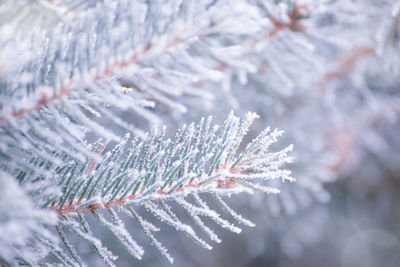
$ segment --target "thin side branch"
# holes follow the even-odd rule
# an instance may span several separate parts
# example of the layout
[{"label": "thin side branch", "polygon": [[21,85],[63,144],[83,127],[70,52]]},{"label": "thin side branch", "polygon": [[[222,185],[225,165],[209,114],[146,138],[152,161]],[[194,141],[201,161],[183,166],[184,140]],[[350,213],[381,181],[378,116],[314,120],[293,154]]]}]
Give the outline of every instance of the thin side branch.
[{"label": "thin side branch", "polygon": [[[144,193],[143,191],[137,194],[133,194],[129,195],[122,199],[117,199],[109,203],[108,203],[107,199],[104,199],[100,202],[93,203],[86,207],[76,209],[81,205],[81,201],[77,201],[71,205],[64,205],[61,209],[59,204],[55,206],[50,206],[49,209],[56,211],[59,215],[63,215],[71,213],[78,213],[86,211],[95,211],[101,209],[108,209],[115,206],[119,206],[126,205],[128,200],[137,199],[141,197]],[[198,188],[206,186],[213,183],[217,184],[217,188],[224,189],[234,188],[239,185],[233,178],[219,177],[203,182],[206,178],[200,178],[196,181],[190,182],[180,187],[177,187],[173,192],[169,192],[168,189],[159,189],[156,191],[156,195],[163,196],[168,195],[172,195],[175,193],[181,193],[189,188]],[[229,173],[236,173],[241,166],[237,166],[237,167],[229,169]],[[155,195],[154,200],[158,199]],[[225,171],[222,168],[221,171]]]},{"label": "thin side branch", "polygon": [[[41,97],[34,107],[30,108],[22,108],[18,110],[12,111],[10,114],[1,116],[0,119],[0,123],[4,123],[8,121],[13,118],[18,118],[26,115],[38,110],[44,106],[48,105],[76,91],[82,90],[85,86],[78,86],[83,83],[83,81],[75,78],[76,79],[72,79],[59,90],[59,92],[49,97],[46,93],[43,93]],[[129,57],[129,59],[125,61],[117,61],[112,64],[98,75],[91,78],[90,82],[95,83],[99,83],[105,81],[112,74],[123,69],[124,68],[134,64],[139,63],[141,58],[147,53],[155,47],[157,47],[157,43],[153,42],[148,45],[141,47]],[[184,42],[184,40],[177,35],[164,49],[167,50]]]}]

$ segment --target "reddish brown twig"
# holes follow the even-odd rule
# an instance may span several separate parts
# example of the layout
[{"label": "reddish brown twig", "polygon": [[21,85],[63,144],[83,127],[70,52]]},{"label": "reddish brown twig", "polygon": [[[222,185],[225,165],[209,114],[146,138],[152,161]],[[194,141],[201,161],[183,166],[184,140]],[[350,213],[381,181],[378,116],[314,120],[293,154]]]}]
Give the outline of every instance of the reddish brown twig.
[{"label": "reddish brown twig", "polygon": [[[80,79],[72,79],[59,90],[59,92],[49,97],[46,93],[43,93],[41,97],[34,107],[30,108],[22,108],[18,110],[13,111],[9,114],[4,115],[0,117],[0,123],[4,123],[12,118],[18,118],[28,114],[62,98],[70,94],[75,91],[84,89],[78,85],[82,82]],[[92,80],[93,83],[101,82],[103,81],[112,74],[119,70],[131,65],[138,63],[141,58],[152,49],[157,46],[157,43],[153,42],[148,45],[142,47],[135,52],[130,56],[128,60],[124,61],[117,61],[112,64],[98,75],[93,77]],[[179,37],[180,32],[178,32],[175,38],[173,38],[167,46],[166,44],[165,51],[184,42],[183,38]]]},{"label": "reddish brown twig", "polygon": [[[235,58],[238,59],[242,59],[251,55],[252,55],[254,50],[258,44],[266,39],[272,38],[277,35],[284,30],[288,29],[292,31],[303,31],[307,29],[307,27],[299,21],[305,17],[302,13],[307,10],[307,6],[303,5],[297,5],[289,16],[290,21],[288,23],[284,23],[272,17],[268,18],[274,26],[274,28],[267,31],[258,38],[251,41],[249,45],[249,51]],[[218,59],[218,63],[216,67],[213,68],[216,70],[223,71],[229,67],[229,64]],[[267,69],[267,64],[262,64],[257,68],[257,73],[260,74],[264,73]],[[196,82],[195,85],[200,86],[206,81],[205,79]]]},{"label": "reddish brown twig", "polygon": [[[56,211],[59,215],[63,215],[71,213],[78,213],[86,211],[95,211],[101,209],[108,209],[115,206],[120,206],[127,205],[127,201],[133,199],[140,197],[143,193],[143,191],[136,194],[132,194],[122,199],[117,199],[110,202],[105,198],[99,203],[94,203],[79,209],[75,209],[82,204],[79,200],[70,205],[66,205],[60,208],[60,204],[53,206],[49,207],[50,210]],[[175,193],[184,191],[185,189],[192,188],[199,188],[207,185],[214,182],[217,183],[217,188],[234,188],[237,184],[235,180],[231,178],[216,178],[201,184],[197,182],[191,182],[175,189],[174,192],[169,192],[165,190],[160,189],[155,192],[155,194],[160,196],[171,195]],[[231,173],[237,173],[238,166],[233,169],[229,169]],[[158,199],[154,196],[154,200]]]},{"label": "reddish brown twig", "polygon": [[[51,96],[49,96],[44,92],[38,102],[31,108],[22,108],[18,110],[11,111],[11,113],[0,117],[0,123],[4,123],[12,118],[18,118],[28,114],[54,102],[76,91],[84,89],[78,85],[82,82],[80,79],[72,79],[59,90],[59,92]],[[254,41],[251,47],[254,47],[263,39],[274,36],[279,32],[287,28],[294,31],[304,30],[305,26],[298,21],[302,18],[301,11],[307,8],[304,6],[297,6],[289,17],[291,22],[287,23],[283,23],[273,18],[270,18],[275,27],[273,30],[266,33],[260,38]],[[148,45],[143,47],[137,51],[125,61],[121,61],[113,63],[100,74],[92,78],[92,82],[96,83],[103,81],[112,74],[121,69],[139,62],[139,59],[154,47],[158,45],[153,42]],[[167,50],[184,42],[186,39],[179,37],[179,32],[165,48]],[[226,63],[220,62],[220,66],[216,67],[219,69],[223,69],[225,64]],[[217,23],[215,22],[210,23],[210,27],[214,27]],[[242,57],[248,56],[245,53]]]},{"label": "reddish brown twig", "polygon": [[321,85],[324,91],[325,91],[327,84],[333,80],[340,79],[344,77],[353,70],[359,61],[363,58],[370,55],[374,54],[374,50],[370,48],[366,47],[359,47],[355,49],[354,49],[353,53],[350,56],[340,60],[338,70],[326,73],[324,76],[323,80],[321,83]]},{"label": "reddish brown twig", "polygon": [[[102,151],[103,152],[109,141],[108,140],[104,142],[102,146],[98,149],[97,154],[100,155],[101,155]],[[89,173],[93,170],[96,165],[96,161],[94,160],[93,160],[89,169]]]},{"label": "reddish brown twig", "polygon": [[[86,211],[93,211],[105,208],[108,209],[112,207],[117,206],[127,205],[127,201],[133,199],[140,197],[143,193],[143,191],[136,194],[129,195],[122,199],[117,199],[110,202],[105,198],[99,203],[94,203],[79,209],[75,209],[82,204],[81,201],[77,201],[70,205],[66,205],[60,208],[60,203],[54,206],[49,207],[50,210],[56,211],[59,215],[63,215],[71,213],[78,213]],[[159,189],[154,193],[161,196],[164,195],[170,195],[174,193],[181,192],[188,188],[199,188],[207,185],[214,182],[217,183],[217,188],[234,188],[236,185],[236,181],[231,178],[224,178],[218,177],[209,181],[201,183],[201,177],[197,177],[196,182],[190,182],[180,187],[178,187],[172,192],[165,190]],[[238,173],[240,168],[240,163],[233,168],[229,168],[229,173]],[[227,169],[227,165],[225,164],[215,171],[217,173]],[[157,199],[156,197],[153,199]],[[168,187],[171,188],[171,186]]]}]

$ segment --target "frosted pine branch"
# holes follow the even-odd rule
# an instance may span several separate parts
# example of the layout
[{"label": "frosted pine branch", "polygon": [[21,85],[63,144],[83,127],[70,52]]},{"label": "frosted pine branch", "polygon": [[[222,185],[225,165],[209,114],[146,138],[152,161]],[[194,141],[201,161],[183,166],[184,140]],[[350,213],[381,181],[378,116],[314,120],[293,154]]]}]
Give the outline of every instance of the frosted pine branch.
[{"label": "frosted pine branch", "polygon": [[[155,69],[152,62],[160,57],[165,58],[164,54],[178,54],[182,53],[190,58],[186,47],[197,49],[206,57],[208,52],[201,47],[195,48],[200,38],[200,43],[210,38],[212,34],[230,34],[243,35],[243,30],[230,30],[225,32],[222,26],[233,22],[232,13],[219,12],[215,6],[208,10],[204,7],[203,13],[187,20],[179,19],[169,26],[167,32],[157,32],[147,43],[143,43],[137,37],[132,40],[126,41],[126,35],[137,29],[128,28],[128,23],[139,25],[144,28],[146,12],[152,12],[147,6],[140,3],[122,1],[118,3],[107,2],[82,14],[80,19],[72,28],[65,25],[56,30],[46,39],[35,42],[29,50],[42,50],[42,65],[32,69],[22,69],[23,73],[31,75],[45,71],[48,76],[50,71],[55,73],[54,77],[44,77],[46,84],[39,80],[32,81],[33,93],[29,98],[18,101],[14,101],[3,107],[3,111],[0,120],[3,123],[13,118],[24,116],[65,97],[76,91],[91,89],[97,90],[105,86],[117,88],[115,81],[121,78],[121,71],[128,67],[132,67],[131,71],[145,82],[151,84],[142,84],[137,90],[163,102],[168,105],[173,104],[183,112],[185,108],[176,103],[161,96],[156,90],[172,95],[181,94],[180,89],[175,89],[176,93],[171,92],[172,86],[163,85],[156,79],[148,77],[140,77],[149,73],[158,74],[168,78],[168,71],[174,71],[174,68],[168,67],[164,70],[159,64]],[[242,19],[252,21],[258,30],[262,24],[258,25],[262,18],[253,10],[247,14],[243,14],[237,10],[241,7],[227,5],[231,12]],[[179,69],[171,74],[195,78],[196,72],[206,74],[207,66],[195,64],[188,74]],[[118,20],[111,23],[107,20],[112,16],[116,8],[120,9]],[[142,74],[137,65],[150,65],[148,70]],[[144,12],[141,16],[137,17],[131,14],[132,10]],[[85,32],[82,28],[94,28],[94,32]],[[208,78],[213,71],[221,78],[221,74],[211,70],[209,74],[203,76]],[[203,94],[200,90],[193,88],[192,92]],[[80,39],[75,39],[74,33],[82,35]],[[161,25],[166,24],[161,18],[157,22]],[[93,22],[94,16],[101,22]],[[34,55],[32,60],[37,60],[38,55]],[[106,36],[109,32],[113,32],[113,36]],[[11,43],[14,41],[5,39],[5,42]],[[193,8],[190,3],[186,8]],[[171,9],[166,4],[164,8]],[[38,47],[44,45],[44,50]],[[72,56],[73,62],[68,61]],[[133,47],[128,43],[135,43]],[[192,89],[185,89],[190,93]],[[177,12],[175,9],[168,12]],[[59,57],[53,54],[62,54]],[[104,41],[107,45],[101,45]],[[26,46],[20,48],[26,50]],[[94,55],[100,52],[100,56]],[[145,88],[150,86],[155,88]]]},{"label": "frosted pine branch", "polygon": [[[143,118],[150,124],[161,124],[161,119],[154,109],[161,105],[171,112],[185,113],[187,109],[184,98],[212,99],[214,95],[207,86],[199,86],[200,82],[209,81],[219,83],[224,81],[223,68],[230,67],[247,72],[256,72],[258,67],[248,63],[246,57],[264,37],[263,32],[269,32],[269,36],[298,23],[295,9],[287,16],[288,22],[277,16],[272,17],[258,7],[245,1],[238,2],[234,5],[216,2],[211,4],[206,1],[173,5],[169,3],[145,4],[139,1],[106,1],[102,3],[88,4],[86,11],[81,1],[67,3],[63,6],[58,3],[50,4],[41,0],[40,5],[54,12],[57,18],[60,13],[71,14],[67,22],[63,20],[49,32],[34,33],[30,41],[12,35],[15,25],[4,25],[0,41],[5,48],[13,47],[0,55],[0,62],[7,62],[1,75],[3,81],[0,108],[0,135],[2,139],[1,155],[8,160],[7,155],[20,155],[12,158],[19,169],[41,173],[34,165],[19,160],[37,154],[47,161],[53,161],[51,143],[74,159],[83,160],[82,156],[100,159],[97,155],[81,145],[87,133],[94,134],[107,140],[120,142],[120,136],[116,131],[130,132],[137,136],[145,136],[144,126],[119,116],[120,112],[128,110]],[[192,16],[183,16],[180,12],[189,12]],[[66,10],[69,5],[74,12]],[[239,48],[243,42],[249,43]]]},{"label": "frosted pine branch", "polygon": [[[81,224],[75,219],[77,214],[83,219],[91,213],[105,227],[109,229],[134,257],[140,259],[144,252],[125,228],[116,211],[124,210],[133,217],[155,246],[172,262],[171,257],[151,232],[151,228],[144,223],[142,217],[134,210],[142,205],[162,221],[166,222],[178,230],[183,231],[203,247],[212,248],[207,242],[200,239],[192,228],[180,221],[164,203],[172,201],[185,210],[207,235],[214,241],[220,242],[219,238],[202,222],[201,217],[206,216],[223,227],[237,233],[242,231],[215,212],[201,199],[199,194],[211,193],[218,197],[219,201],[239,223],[252,226],[253,224],[236,213],[220,197],[244,192],[251,193],[255,190],[276,194],[280,191],[268,185],[269,180],[294,181],[289,171],[279,169],[284,165],[291,162],[292,158],[287,155],[291,150],[291,146],[279,152],[269,152],[269,147],[283,132],[265,130],[246,147],[242,152],[238,152],[242,140],[248,131],[251,123],[257,116],[253,113],[248,113],[244,122],[231,114],[221,127],[211,125],[211,118],[203,119],[197,124],[191,124],[180,129],[173,139],[165,138],[165,128],[153,131],[146,139],[125,137],[123,141],[112,150],[106,153],[101,161],[90,161],[80,162],[72,160],[66,165],[57,167],[52,178],[57,180],[62,191],[61,195],[41,200],[42,208],[56,211],[61,217],[62,225],[69,227],[82,238],[92,243],[100,254],[106,249],[91,232],[88,225],[77,226]],[[100,141],[91,148],[100,151],[104,150],[104,142]],[[101,214],[105,211],[111,212],[113,218],[111,221]],[[68,244],[61,228],[57,228],[64,242]],[[192,204],[185,199],[190,196],[194,197],[196,203]],[[106,263],[110,264],[108,256],[102,255]],[[74,253],[72,258],[76,260],[80,257]]]},{"label": "frosted pine branch", "polygon": [[[260,218],[261,210],[275,216],[293,212],[312,203],[313,197],[325,202],[330,198],[322,185],[357,165],[358,153],[365,149],[384,162],[397,166],[399,155],[395,140],[400,109],[398,93],[399,73],[399,1],[305,1],[301,0],[175,1],[84,0],[51,1],[5,0],[0,3],[0,162],[3,205],[0,220],[6,231],[0,234],[0,263],[34,265],[47,263],[81,267],[86,259],[76,245],[76,237],[85,240],[107,265],[112,266],[118,252],[111,249],[115,244],[97,235],[99,228],[104,228],[136,258],[143,258],[146,250],[141,247],[142,241],[124,228],[131,223],[124,216],[131,218],[155,247],[171,262],[169,246],[157,240],[158,227],[149,217],[153,216],[185,234],[198,245],[208,249],[225,238],[207,223],[211,220],[233,232],[240,232],[238,226],[217,213],[206,194],[213,195],[217,204],[240,225],[253,226],[255,221],[277,232],[278,242],[286,250],[292,226],[270,227],[269,216]],[[183,123],[211,114],[218,125],[232,109],[241,116],[250,109],[256,111],[264,121],[254,127],[266,124],[288,130],[281,142],[295,145],[297,159],[292,168],[296,172],[297,186],[291,186],[290,172],[282,168],[292,147],[270,153],[270,147],[283,132],[266,130],[244,146],[235,141],[244,138],[255,115],[250,112],[242,123],[232,115],[218,130],[205,120],[179,129],[175,138],[167,139]],[[265,198],[249,203],[250,221],[236,211],[238,204],[225,201],[225,196],[256,191],[267,193]],[[168,125],[169,133],[163,128],[149,132],[154,125]],[[22,229],[20,238],[10,239],[17,228]],[[194,221],[188,224],[179,211],[183,211]],[[15,226],[26,221],[27,227]],[[258,227],[254,231],[266,232]]]}]

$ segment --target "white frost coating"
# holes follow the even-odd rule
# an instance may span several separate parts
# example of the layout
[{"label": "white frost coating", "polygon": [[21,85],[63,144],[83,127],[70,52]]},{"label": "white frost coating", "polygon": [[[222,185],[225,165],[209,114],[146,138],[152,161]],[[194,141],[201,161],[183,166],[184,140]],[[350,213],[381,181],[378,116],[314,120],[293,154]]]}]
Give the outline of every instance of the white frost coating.
[{"label": "white frost coating", "polygon": [[239,214],[237,213],[231,208],[226,204],[218,194],[214,194],[214,196],[217,200],[228,213],[235,219],[240,223],[247,226],[251,227],[255,227],[256,226],[255,223],[254,223],[249,220],[244,218]]},{"label": "white frost coating", "polygon": [[196,243],[205,248],[210,250],[212,247],[204,241],[198,237],[193,229],[189,226],[180,222],[177,218],[173,218],[166,212],[155,207],[155,205],[150,202],[145,202],[147,203],[144,203],[145,208],[149,210],[151,213],[157,217],[162,221],[174,227],[177,231],[182,231],[189,236],[188,237],[195,241]]},{"label": "white frost coating", "polygon": [[253,183],[242,182],[242,181],[240,182],[251,188],[255,190],[261,191],[261,192],[269,194],[279,194],[280,192],[280,190],[274,187],[265,186]]},{"label": "white frost coating", "polygon": [[108,266],[113,267],[116,265],[112,262],[118,258],[112,254],[107,248],[103,247],[103,246],[100,240],[94,237],[92,233],[89,229],[86,223],[85,224],[84,222],[82,226],[72,218],[68,218],[68,219],[62,221],[62,224],[70,227],[70,229],[74,232],[80,237],[88,241],[95,249],[98,254]]},{"label": "white frost coating", "polygon": [[220,217],[216,212],[210,209],[206,206],[204,206],[201,208],[193,205],[186,201],[182,198],[177,198],[176,200],[178,204],[182,206],[184,209],[188,210],[192,213],[194,214],[208,217],[213,220],[222,227],[227,229],[235,233],[239,233],[243,230],[231,224],[227,221],[221,218]]},{"label": "white frost coating", "polygon": [[129,253],[133,256],[138,259],[141,259],[144,253],[144,252],[143,248],[136,243],[126,229],[122,221],[114,217],[115,219],[114,223],[107,221],[99,212],[95,212],[95,217],[104,225],[109,229],[111,230],[113,234],[127,249]]},{"label": "white frost coating", "polygon": [[[0,112],[1,152],[11,159],[1,163],[18,179],[29,182],[35,181],[35,185],[24,188],[39,204],[56,211],[66,227],[91,243],[108,266],[113,264],[113,256],[94,235],[83,217],[87,213],[95,213],[104,228],[111,230],[136,258],[140,258],[145,251],[130,237],[115,213],[111,221],[102,216],[103,209],[114,207],[124,211],[128,203],[142,206],[162,220],[188,235],[203,247],[210,249],[209,245],[199,238],[191,227],[180,222],[169,208],[159,209],[153,202],[164,200],[178,200],[204,232],[214,241],[220,241],[214,230],[205,225],[200,216],[209,217],[223,227],[237,233],[241,230],[223,219],[200,199],[197,194],[214,193],[220,196],[253,191],[251,187],[239,183],[239,179],[253,179],[288,176],[288,172],[278,172],[278,168],[288,161],[285,151],[280,154],[267,154],[268,138],[261,137],[261,142],[238,155],[239,146],[256,114],[250,112],[243,123],[232,114],[222,127],[210,126],[210,120],[201,126],[193,124],[180,131],[171,142],[157,131],[146,137],[142,120],[157,124],[173,121],[186,112],[195,115],[192,103],[202,107],[204,99],[211,108],[210,99],[218,95],[216,88],[225,87],[228,101],[240,108],[240,102],[231,95],[235,88],[237,74],[242,83],[251,83],[250,73],[257,74],[259,63],[248,59],[254,52],[254,35],[263,33],[271,27],[262,8],[247,1],[239,1],[233,4],[228,1],[170,2],[155,2],[151,7],[142,1],[77,1],[59,2],[38,1],[39,6],[57,15],[49,21],[62,22],[42,35],[28,36],[29,42],[20,42],[12,32],[1,29],[0,42],[0,75],[1,83]],[[156,227],[139,219],[144,230],[158,249],[171,261],[171,257],[151,233]],[[121,141],[121,130],[131,132],[137,139],[131,144],[125,139],[113,149],[114,144]],[[9,25],[16,28],[29,13],[26,7],[17,19],[9,21]],[[94,146],[86,146],[94,134],[108,141]],[[57,254],[61,264],[68,265],[71,261],[54,247],[51,251]],[[45,27],[46,15],[29,28]],[[193,193],[196,197],[197,205],[192,205],[184,199]],[[48,182],[56,187],[54,191],[44,186]],[[126,115],[128,111],[133,111],[135,116]],[[74,221],[78,214],[81,224]],[[44,182],[34,180],[39,176]],[[58,187],[61,195],[56,194]]]},{"label": "white frost coating", "polygon": [[[374,153],[384,155],[386,161],[396,162],[398,151],[378,138],[373,142],[363,134],[377,131],[382,124],[398,122],[399,101],[397,92],[399,72],[398,1],[385,1],[377,6],[360,1],[251,1],[194,1],[188,4],[183,1],[39,1],[5,0],[0,15],[6,27],[0,29],[0,76],[1,82],[0,115],[24,117],[3,121],[1,128],[1,147],[8,173],[30,180],[42,175],[48,179],[55,176],[57,181],[67,178],[53,173],[53,168],[73,158],[81,160],[80,169],[87,160],[86,174],[93,164],[96,178],[89,188],[104,194],[106,200],[128,191],[135,195],[138,206],[146,198],[140,198],[141,189],[151,188],[155,181],[166,181],[163,191],[152,191],[147,198],[172,198],[198,192],[222,194],[250,190],[238,184],[237,180],[278,178],[277,169],[290,159],[267,153],[268,138],[240,154],[233,147],[234,129],[226,136],[218,132],[205,134],[198,139],[199,153],[184,158],[189,140],[183,137],[172,144],[176,149],[150,161],[155,154],[140,150],[136,158],[120,164],[114,157],[115,165],[96,157],[94,162],[80,141],[95,132],[105,138],[115,129],[107,123],[123,114],[126,124],[118,123],[122,131],[142,126],[142,116],[150,121],[157,116],[143,116],[158,113],[159,122],[173,124],[206,113],[220,114],[233,106],[241,114],[250,109],[259,111],[262,118],[287,130],[286,141],[295,144],[299,151],[298,165],[303,189],[319,191],[334,167],[348,161],[349,153],[336,153],[339,163],[332,166],[332,156],[326,150],[345,147],[353,150],[376,143]],[[105,116],[100,120],[86,116],[104,128],[88,123],[77,116],[68,125],[64,122],[82,104],[87,104]],[[343,127],[348,127],[356,140],[360,136],[367,139],[355,145],[331,142]],[[191,96],[194,87],[197,95],[214,95],[215,102]],[[210,179],[218,171],[221,176],[198,188],[201,178]],[[47,33],[31,37],[32,28],[49,29]],[[139,189],[126,187],[133,178],[138,180]],[[82,175],[77,171],[70,183],[76,186]],[[140,100],[154,103],[154,109],[139,105]],[[137,176],[133,172],[119,173],[120,168],[137,169]],[[149,150],[167,149],[169,145],[163,143],[156,149],[153,144]],[[52,201],[39,192],[40,203]],[[120,81],[117,75],[126,75],[130,84]],[[160,101],[154,91],[171,102]],[[25,174],[15,174],[16,169],[26,170]],[[248,73],[246,89],[238,83],[245,81]],[[181,118],[182,106],[189,111]],[[289,174],[283,172],[281,178],[285,180]],[[233,181],[225,178],[232,172]],[[200,175],[190,182],[193,173]],[[29,20],[28,29],[22,25]],[[228,89],[220,95],[221,87]],[[15,33],[18,27],[24,34]],[[370,18],[384,18],[377,22]],[[166,91],[173,88],[173,96]],[[48,162],[52,168],[44,170]],[[178,159],[182,164],[172,165]],[[293,203],[302,201],[294,197]],[[14,18],[9,15],[17,11]],[[386,153],[392,149],[394,155]],[[47,203],[53,207],[58,203]],[[194,151],[189,144],[188,151]]]},{"label": "white frost coating", "polygon": [[151,232],[152,231],[153,231],[151,227],[149,227],[149,223],[146,221],[136,213],[133,209],[129,207],[129,209],[132,214],[132,215],[137,221],[140,226],[151,241],[152,244],[166,257],[171,264],[175,261],[174,260],[170,255],[167,250],[154,236]]},{"label": "white frost coating", "polygon": [[[267,148],[258,146],[254,143],[264,143],[268,145],[276,140],[279,131],[275,131],[270,134],[266,130],[238,156],[237,151],[253,120],[258,116],[254,113],[248,113],[243,122],[231,112],[228,118],[221,127],[211,125],[211,119],[202,119],[199,124],[192,123],[184,126],[177,133],[174,139],[166,139],[166,128],[155,129],[143,139],[136,137],[131,141],[131,134],[126,134],[122,141],[100,157],[108,143],[102,140],[90,145],[85,145],[86,154],[97,154],[99,159],[88,159],[81,163],[73,159],[65,160],[68,164],[56,169],[55,175],[63,193],[53,197],[47,206],[57,210],[63,217],[63,224],[79,236],[90,242],[105,263],[112,266],[112,255],[93,234],[84,218],[83,213],[90,211],[105,228],[109,229],[130,254],[141,260],[145,250],[135,242],[112,208],[116,206],[117,210],[126,212],[137,221],[152,242],[168,260],[172,262],[172,258],[151,232],[159,229],[128,211],[131,204],[143,206],[159,220],[183,232],[196,243],[207,249],[213,248],[199,237],[192,227],[182,222],[163,201],[175,201],[187,212],[194,222],[212,241],[221,242],[217,234],[202,221],[201,216],[208,217],[222,227],[239,234],[242,230],[224,219],[215,211],[210,209],[206,203],[200,198],[198,194],[211,193],[220,196],[237,194],[244,192],[252,194],[254,189],[269,193],[278,193],[277,189],[257,184],[253,184],[254,180],[291,179],[289,171],[280,169],[281,165],[292,160],[286,155],[292,150],[291,146],[279,152],[267,152]],[[220,204],[237,220],[242,224],[252,226],[251,222],[238,215],[221,200]],[[55,248],[51,252],[57,253],[59,260],[65,264],[69,264],[80,256],[73,254],[75,259],[70,259]],[[103,209],[108,209],[111,215],[111,222],[102,215]],[[195,198],[196,206],[186,200],[190,196]],[[76,214],[81,219],[81,226],[74,219]],[[162,208],[156,205],[156,200]]]},{"label": "white frost coating", "polygon": [[221,240],[210,228],[206,226],[202,220],[190,210],[186,210],[195,223],[199,226],[204,233],[208,235],[211,240],[217,242],[215,243],[220,243],[221,241]]},{"label": "white frost coating", "polygon": [[220,243],[221,241],[221,239],[208,227],[204,224],[204,223],[195,212],[194,213],[192,209],[185,209],[188,214],[192,219],[204,233],[208,235],[211,240],[217,242],[215,243]]},{"label": "white frost coating", "polygon": [[229,174],[228,178],[233,178],[235,179],[248,181],[251,180],[269,180],[280,179],[283,181],[287,180],[291,182],[295,182],[295,179],[290,176],[291,172],[287,170],[279,170],[275,171],[269,171],[265,173],[244,174]]}]

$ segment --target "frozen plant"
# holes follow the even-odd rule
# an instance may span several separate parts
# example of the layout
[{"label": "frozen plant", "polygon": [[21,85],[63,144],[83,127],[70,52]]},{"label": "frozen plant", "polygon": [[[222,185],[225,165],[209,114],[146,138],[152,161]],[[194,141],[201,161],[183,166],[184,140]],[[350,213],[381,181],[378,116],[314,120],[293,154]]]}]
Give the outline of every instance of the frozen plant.
[{"label": "frozen plant", "polygon": [[[285,252],[291,255],[297,255],[306,239],[288,238],[287,230],[293,222],[282,214],[291,214],[313,203],[313,197],[325,203],[331,197],[324,189],[324,183],[360,169],[366,161],[396,169],[399,158],[397,137],[399,106],[399,1],[310,1],[279,0],[215,1],[137,1],[109,0],[33,1],[2,1],[0,8],[0,151],[2,175],[16,181],[25,198],[32,198],[33,208],[28,210],[59,215],[25,229],[54,228],[60,239],[38,236],[32,232],[8,250],[5,261],[57,261],[64,265],[79,264],[82,257],[74,244],[77,235],[86,239],[109,265],[113,254],[105,247],[110,241],[100,242],[98,231],[104,224],[135,258],[141,258],[144,251],[122,226],[132,221],[119,217],[121,213],[133,218],[164,255],[172,259],[153,233],[159,227],[142,214],[143,209],[183,231],[199,244],[208,248],[208,243],[180,224],[175,224],[180,214],[174,208],[183,208],[208,238],[217,242],[221,239],[200,219],[205,216],[236,232],[230,222],[220,220],[217,213],[204,211],[217,202],[235,218],[248,225],[254,225],[235,212],[218,195],[213,203],[205,204],[202,192],[230,193],[257,188],[271,193],[270,186],[282,192],[276,197],[256,195],[248,200],[231,202],[234,209],[244,205],[259,226],[248,240],[254,244],[257,238],[266,244],[264,232],[275,231]],[[249,171],[236,169],[247,166],[254,179],[290,177],[277,169],[286,160],[287,149],[263,159],[266,147],[254,148],[254,159],[240,158],[249,151],[238,145],[254,116],[249,110],[257,112],[261,119],[252,127],[262,132],[259,140],[251,130],[245,143],[269,142],[281,133],[273,130],[271,137],[263,130],[267,124],[287,131],[281,143],[296,145],[293,168],[297,184],[281,183],[281,179],[268,179],[268,185],[249,184],[240,178]],[[20,249],[23,242],[41,252],[31,259]],[[220,129],[213,128],[208,120],[200,119],[211,115]],[[225,119],[230,110],[245,120],[241,122],[232,115]],[[168,200],[175,204],[161,206]],[[102,214],[109,208],[110,214]]]},{"label": "frozen plant", "polygon": [[[203,194],[212,194],[223,209],[238,223],[249,226],[255,225],[230,208],[222,197],[244,192],[251,193],[255,190],[276,194],[280,191],[268,183],[272,180],[293,181],[289,171],[280,168],[293,160],[286,154],[292,150],[292,146],[277,152],[269,152],[270,145],[276,141],[283,131],[265,129],[244,148],[239,146],[257,114],[248,112],[242,122],[231,113],[221,126],[211,126],[211,118],[180,128],[173,139],[166,137],[166,128],[149,127],[174,120],[178,123],[193,101],[214,98],[210,88],[201,88],[200,83],[210,80],[217,83],[223,79],[223,72],[213,69],[218,61],[212,49],[250,36],[264,24],[256,6],[243,1],[233,5],[207,1],[194,3],[125,1],[61,2],[39,1],[35,4],[24,1],[2,3],[0,12],[16,12],[14,19],[2,25],[1,46],[0,101],[1,169],[4,203],[1,220],[5,227],[0,241],[5,247],[0,256],[3,265],[24,265],[59,264],[69,266],[84,266],[85,262],[71,239],[73,235],[84,239],[108,266],[113,266],[117,258],[96,233],[104,226],[134,258],[141,259],[145,250],[125,227],[128,220],[120,216],[131,217],[160,252],[172,263],[173,258],[154,234],[159,228],[141,214],[139,206],[161,221],[184,233],[196,243],[210,250],[211,245],[204,241],[190,225],[180,219],[174,210],[178,208],[184,210],[196,225],[211,241],[220,242],[220,239],[201,217],[206,217],[232,232],[239,233],[241,229],[223,217],[203,199]],[[8,202],[19,198],[18,216]],[[26,25],[23,21],[31,22],[35,27],[26,38]],[[29,11],[38,9],[47,11],[33,18]],[[95,228],[86,219],[90,213],[97,221]],[[12,237],[17,231],[21,236],[14,241]],[[52,23],[58,20],[57,26],[51,27]]]}]

